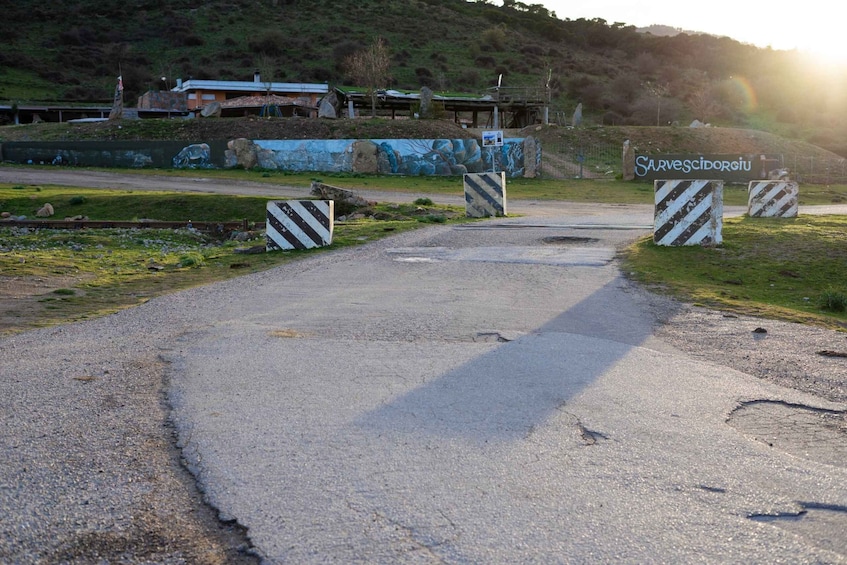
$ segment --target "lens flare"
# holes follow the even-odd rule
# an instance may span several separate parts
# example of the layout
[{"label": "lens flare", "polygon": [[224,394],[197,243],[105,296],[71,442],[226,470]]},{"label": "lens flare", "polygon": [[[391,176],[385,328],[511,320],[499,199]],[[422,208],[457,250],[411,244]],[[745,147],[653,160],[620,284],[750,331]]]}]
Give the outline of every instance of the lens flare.
[{"label": "lens flare", "polygon": [[756,110],[758,106],[758,101],[755,89],[746,77],[736,76],[730,79],[730,84],[734,93],[740,97],[741,101],[741,109],[747,112],[752,112]]}]

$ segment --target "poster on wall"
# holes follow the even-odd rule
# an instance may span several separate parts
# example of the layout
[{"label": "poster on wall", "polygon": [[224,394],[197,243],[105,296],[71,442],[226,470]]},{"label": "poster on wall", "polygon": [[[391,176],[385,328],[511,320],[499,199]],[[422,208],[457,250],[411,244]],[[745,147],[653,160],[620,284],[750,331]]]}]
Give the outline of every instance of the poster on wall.
[{"label": "poster on wall", "polygon": [[482,131],[482,147],[499,147],[503,146],[503,130],[490,130],[488,131]]}]

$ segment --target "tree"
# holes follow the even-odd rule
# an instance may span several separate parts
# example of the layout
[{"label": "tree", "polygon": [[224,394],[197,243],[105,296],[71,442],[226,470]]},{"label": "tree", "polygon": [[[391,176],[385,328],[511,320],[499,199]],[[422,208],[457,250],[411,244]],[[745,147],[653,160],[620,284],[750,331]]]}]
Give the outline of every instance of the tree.
[{"label": "tree", "polygon": [[662,84],[650,82],[645,82],[644,86],[651,96],[656,97],[656,124],[657,126],[661,125],[661,105],[662,99],[668,96],[670,92],[670,87],[666,84]]},{"label": "tree", "polygon": [[688,106],[694,117],[706,124],[712,117],[720,112],[721,108],[716,99],[712,89],[703,84],[702,88],[696,89],[690,94],[687,100]]},{"label": "tree", "polygon": [[348,77],[353,80],[356,86],[365,87],[371,99],[372,118],[376,116],[376,105],[378,90],[385,87],[389,79],[389,71],[390,59],[385,40],[381,38],[375,38],[370,46],[347,57],[345,61],[345,71]]}]

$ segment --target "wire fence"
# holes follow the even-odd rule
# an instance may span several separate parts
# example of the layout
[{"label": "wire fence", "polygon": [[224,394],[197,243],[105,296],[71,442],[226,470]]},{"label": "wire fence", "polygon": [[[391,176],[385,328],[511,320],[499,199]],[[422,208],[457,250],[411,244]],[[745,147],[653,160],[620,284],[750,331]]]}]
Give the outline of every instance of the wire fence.
[{"label": "wire fence", "polygon": [[790,178],[799,182],[811,184],[847,184],[847,159],[841,158],[824,158],[817,156],[795,154],[793,155],[783,155],[783,166],[788,169]]},{"label": "wire fence", "polygon": [[[583,145],[568,143],[545,143],[542,148],[541,172],[542,178],[555,178],[562,179],[575,178],[584,179],[614,178],[622,176],[622,146],[615,144],[589,144]],[[847,184],[847,158],[828,158],[815,155],[791,154],[782,154],[778,156],[779,164],[774,164],[774,168],[787,169],[789,178],[800,183],[815,184]]]},{"label": "wire fence", "polygon": [[557,178],[561,179],[572,178],[614,178],[622,174],[622,146],[613,144],[593,144],[589,145],[559,144],[543,144],[542,149],[541,172],[542,178]]}]

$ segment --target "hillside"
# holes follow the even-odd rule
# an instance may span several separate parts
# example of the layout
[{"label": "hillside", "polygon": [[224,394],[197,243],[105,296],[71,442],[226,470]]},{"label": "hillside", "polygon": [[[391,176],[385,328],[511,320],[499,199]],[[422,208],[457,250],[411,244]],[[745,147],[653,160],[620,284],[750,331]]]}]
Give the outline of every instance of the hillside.
[{"label": "hillside", "polygon": [[847,78],[847,70],[820,67],[796,53],[761,49],[727,38],[685,33],[668,36],[640,32],[633,26],[596,19],[569,19],[567,10],[554,14],[541,5],[510,1],[499,4],[458,0],[359,1],[343,8],[328,0],[211,0],[200,3],[183,0],[71,0],[59,8],[33,0],[19,0],[4,7],[4,21],[15,23],[4,30],[0,52],[0,105],[23,101],[109,102],[120,73],[129,105],[146,91],[171,88],[179,78],[249,80],[256,69],[273,81],[328,83],[332,86],[350,85],[345,59],[379,37],[385,39],[390,53],[390,74],[385,87],[415,90],[427,85],[437,92],[483,92],[495,86],[502,74],[503,87],[529,86],[547,89],[553,110],[569,117],[581,102],[586,124],[640,126],[699,121],[727,127],[762,129],[805,140],[847,156],[847,97],[832,95]]},{"label": "hillside", "polygon": [[523,130],[520,135],[536,135],[545,144],[571,143],[591,146],[608,144],[621,145],[628,139],[635,150],[643,154],[669,153],[682,154],[767,154],[796,155],[823,160],[843,160],[839,155],[804,141],[788,139],[775,134],[756,130],[722,127],[702,128],[634,126],[608,126],[589,128],[566,128],[533,126]]}]

